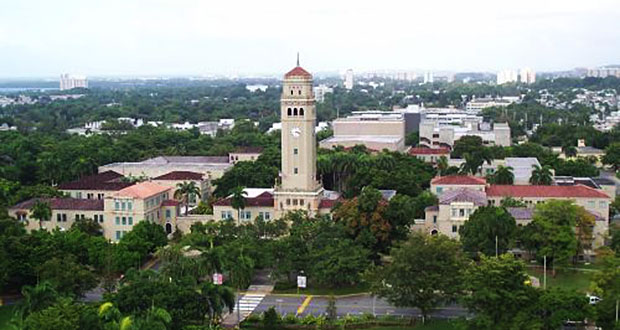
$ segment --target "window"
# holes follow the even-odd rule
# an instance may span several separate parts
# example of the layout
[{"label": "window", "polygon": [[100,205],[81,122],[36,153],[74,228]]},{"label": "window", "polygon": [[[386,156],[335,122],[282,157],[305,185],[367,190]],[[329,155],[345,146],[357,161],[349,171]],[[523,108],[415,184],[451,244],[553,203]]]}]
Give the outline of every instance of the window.
[{"label": "window", "polygon": [[124,210],[126,209],[126,205],[125,201],[122,201],[121,204],[121,210],[125,211]]},{"label": "window", "polygon": [[165,212],[165,215],[167,219],[171,218],[171,212],[168,208]]},{"label": "window", "polygon": [[294,174],[298,174],[298,169],[296,166],[294,169]]},{"label": "window", "polygon": [[298,90],[298,95],[301,95],[302,91],[300,90]]},{"label": "window", "polygon": [[293,110],[293,115],[296,116],[298,115],[298,110],[299,109],[295,108]]},{"label": "window", "polygon": [[607,207],[607,203],[604,201],[600,201],[599,204],[599,208],[605,208]]},{"label": "window", "polygon": [[120,208],[120,202],[117,200],[115,200],[115,210],[117,210],[117,212]]},{"label": "window", "polygon": [[270,212],[265,212],[264,217],[265,220],[269,220],[271,219],[270,214]]},{"label": "window", "polygon": [[99,215],[95,214],[93,220],[96,222],[98,222],[98,216]]},{"label": "window", "polygon": [[293,199],[293,204],[294,206],[298,205],[298,200],[297,199]]},{"label": "window", "polygon": [[302,108],[299,109],[299,114],[300,116],[304,116],[304,109]]},{"label": "window", "polygon": [[291,88],[290,93],[292,95],[294,95],[294,92]]},{"label": "window", "polygon": [[87,193],[87,199],[93,199],[94,198],[94,194],[92,193]]},{"label": "window", "polygon": [[62,220],[61,215],[59,212],[57,215],[57,222],[61,222]]},{"label": "window", "polygon": [[588,207],[590,208],[594,208],[595,206],[595,201],[588,201]]},{"label": "window", "polygon": [[131,216],[129,217],[128,218],[128,225],[133,225],[133,217]]},{"label": "window", "polygon": [[458,209],[452,209],[452,217],[457,217],[458,215]]},{"label": "window", "polygon": [[433,223],[435,223],[436,225],[437,221],[437,215],[433,215]]},{"label": "window", "polygon": [[97,196],[99,200],[103,199],[104,198],[104,194],[103,193],[99,193]]},{"label": "window", "polygon": [[62,216],[63,222],[67,222],[67,215],[66,214],[62,214]]},{"label": "window", "polygon": [[298,154],[298,148],[294,148],[293,150],[293,154],[296,155]]},{"label": "window", "polygon": [[127,220],[126,217],[122,217],[122,225],[126,225],[127,224]]},{"label": "window", "polygon": [[222,211],[221,214],[221,219],[226,219],[227,217],[227,213],[226,211]]},{"label": "window", "polygon": [[121,238],[121,231],[116,231],[116,240],[120,240]]},{"label": "window", "polygon": [[99,217],[99,222],[102,223],[104,222],[104,216],[102,213]]},{"label": "window", "polygon": [[85,219],[85,215],[83,214],[81,214],[80,217],[81,220],[84,220]]},{"label": "window", "polygon": [[264,219],[264,212],[259,212],[258,215],[259,218]]},{"label": "window", "polygon": [[287,109],[287,114],[288,116],[292,116],[292,109],[290,108]]},{"label": "window", "polygon": [[77,213],[75,216],[75,221],[78,221],[79,220],[79,216]]},{"label": "window", "polygon": [[442,193],[443,189],[443,187],[437,187],[436,190],[437,194],[438,194]]},{"label": "window", "polygon": [[289,199],[287,199],[286,202],[287,205],[291,205],[291,200]]},{"label": "window", "polygon": [[246,220],[251,220],[252,218],[251,211],[246,211],[242,212],[243,217],[242,218]]},{"label": "window", "polygon": [[82,192],[77,192],[77,198],[80,199],[82,198]]},{"label": "window", "polygon": [[465,217],[465,209],[459,209],[459,216],[461,217]]},{"label": "window", "polygon": [[115,219],[115,223],[116,225],[120,225],[120,217],[116,216]]},{"label": "window", "polygon": [[302,199],[299,200],[299,205],[302,206],[304,205],[304,200]]},{"label": "window", "polygon": [[456,227],[458,226],[454,225],[452,227],[452,232],[455,233],[456,233],[458,228]]},{"label": "window", "polygon": [[133,206],[131,201],[127,202],[127,204],[128,210],[132,210],[132,208]]}]

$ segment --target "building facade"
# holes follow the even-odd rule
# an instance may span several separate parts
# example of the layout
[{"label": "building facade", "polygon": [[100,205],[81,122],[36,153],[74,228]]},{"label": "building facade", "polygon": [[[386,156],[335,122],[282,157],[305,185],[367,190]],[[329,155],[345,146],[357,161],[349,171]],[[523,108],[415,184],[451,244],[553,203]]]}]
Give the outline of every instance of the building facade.
[{"label": "building facade", "polygon": [[88,88],[88,81],[86,77],[82,76],[73,76],[65,73],[60,75],[60,85],[59,89],[62,91],[65,90],[69,90],[75,88]]}]

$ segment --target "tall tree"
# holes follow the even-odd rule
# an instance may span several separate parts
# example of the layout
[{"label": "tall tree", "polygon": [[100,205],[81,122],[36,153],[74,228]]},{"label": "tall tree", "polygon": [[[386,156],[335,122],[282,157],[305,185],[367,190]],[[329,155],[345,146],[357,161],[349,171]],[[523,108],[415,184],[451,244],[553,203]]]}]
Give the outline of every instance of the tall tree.
[{"label": "tall tree", "polygon": [[232,190],[231,199],[231,205],[233,209],[237,210],[237,220],[239,223],[241,222],[240,211],[244,209],[246,204],[245,196],[247,196],[247,193],[242,186],[237,186]]},{"label": "tall tree", "polygon": [[409,239],[401,245],[392,249],[391,254],[392,259],[391,263],[371,269],[365,275],[373,293],[385,298],[391,303],[400,307],[416,307],[420,309],[424,320],[431,311],[442,303],[450,300],[460,293],[464,282],[462,276],[467,264],[458,242],[441,235],[437,236],[430,236],[419,233],[413,233]]},{"label": "tall tree", "polygon": [[517,228],[515,219],[503,207],[487,206],[479,207],[459,229],[460,240],[463,245],[463,250],[471,252],[480,252],[490,256],[495,255],[496,251],[501,254],[508,250],[513,242]]},{"label": "tall tree", "polygon": [[603,163],[611,166],[615,171],[619,171],[620,169],[620,142],[615,142],[610,144],[606,149],[605,147],[605,154],[602,159]]},{"label": "tall tree", "polygon": [[196,186],[194,181],[184,182],[178,183],[174,195],[175,199],[180,200],[185,204],[185,215],[189,214],[188,213],[189,203],[192,196],[196,196],[200,199],[201,195],[200,187]]},{"label": "tall tree", "polygon": [[514,181],[513,167],[507,166],[499,165],[494,173],[489,176],[490,183],[500,185],[513,185]]},{"label": "tall tree", "polygon": [[436,165],[438,172],[439,175],[441,176],[446,175],[446,171],[448,170],[449,166],[448,160],[446,156],[441,156],[437,161]]},{"label": "tall tree", "polygon": [[37,200],[31,209],[32,217],[38,220],[40,229],[43,227],[42,222],[44,221],[48,221],[50,220],[52,215],[52,211],[49,203],[44,201],[38,200]]},{"label": "tall tree", "polygon": [[540,325],[539,321],[533,318],[533,310],[538,295],[537,290],[526,284],[528,279],[523,262],[515,259],[511,254],[505,254],[497,258],[482,255],[480,262],[476,265],[467,269],[464,282],[469,293],[464,299],[465,304],[475,315],[471,325],[475,329],[537,329]]},{"label": "tall tree", "polygon": [[550,166],[546,165],[541,168],[539,165],[532,165],[533,168],[530,179],[530,183],[534,185],[550,185],[553,181],[553,177]]}]

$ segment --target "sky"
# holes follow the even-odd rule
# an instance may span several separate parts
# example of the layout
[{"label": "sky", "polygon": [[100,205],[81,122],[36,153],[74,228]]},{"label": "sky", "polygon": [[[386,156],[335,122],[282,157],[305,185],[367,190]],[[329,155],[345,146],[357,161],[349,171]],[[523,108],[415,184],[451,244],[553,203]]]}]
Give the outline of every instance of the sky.
[{"label": "sky", "polygon": [[616,0],[410,0],[406,1],[324,0],[303,1],[279,0],[34,0],[0,0],[0,78],[23,77],[56,77],[63,72],[92,76],[225,75],[281,74],[295,65],[296,52],[300,52],[301,65],[313,72],[342,71],[405,70],[492,71],[528,67],[540,72],[620,63],[620,3]]}]

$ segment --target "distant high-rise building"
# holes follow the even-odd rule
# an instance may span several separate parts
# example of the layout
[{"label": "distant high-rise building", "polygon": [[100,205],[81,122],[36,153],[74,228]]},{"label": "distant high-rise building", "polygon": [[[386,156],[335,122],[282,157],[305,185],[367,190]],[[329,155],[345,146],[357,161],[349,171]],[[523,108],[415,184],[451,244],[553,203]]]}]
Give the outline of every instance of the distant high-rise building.
[{"label": "distant high-rise building", "polygon": [[507,69],[501,71],[497,73],[497,84],[499,85],[507,83],[517,82],[518,80],[518,71],[516,70]]},{"label": "distant high-rise building", "polygon": [[320,85],[313,88],[314,93],[316,102],[324,102],[325,96],[325,94],[329,93],[333,93],[333,88],[329,87],[325,85]]},{"label": "distant high-rise building", "polygon": [[433,72],[425,72],[424,77],[424,84],[429,83],[433,83],[434,81],[434,77]]},{"label": "distant high-rise building", "polygon": [[620,67],[614,66],[609,66],[605,67],[601,67],[589,69],[587,71],[586,76],[591,77],[595,77],[604,78],[610,76],[614,76],[618,78],[620,78]]},{"label": "distant high-rise building", "polygon": [[69,90],[75,88],[88,88],[88,81],[86,77],[84,76],[75,76],[68,74],[65,73],[60,75],[60,90]]},{"label": "distant high-rise building", "polygon": [[354,76],[353,71],[352,69],[348,69],[346,72],[345,76],[344,83],[345,88],[349,90],[353,89],[354,81]]},{"label": "distant high-rise building", "polygon": [[520,69],[520,82],[526,84],[531,84],[535,83],[536,79],[536,74],[532,69],[528,68],[524,68]]}]

